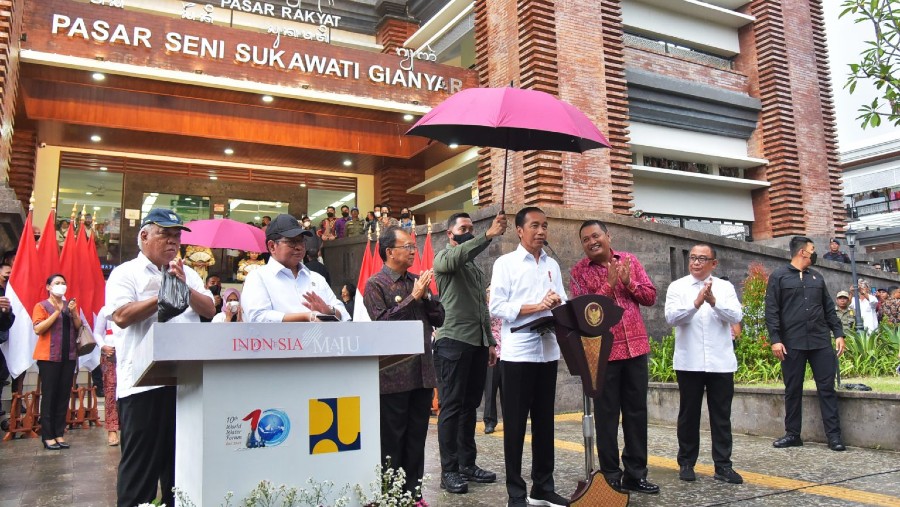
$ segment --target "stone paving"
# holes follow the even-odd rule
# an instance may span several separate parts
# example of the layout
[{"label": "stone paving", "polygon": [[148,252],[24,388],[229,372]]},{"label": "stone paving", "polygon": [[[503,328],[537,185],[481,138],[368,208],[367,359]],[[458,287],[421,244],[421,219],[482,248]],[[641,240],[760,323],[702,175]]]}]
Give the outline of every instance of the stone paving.
[{"label": "stone paving", "polygon": [[[698,479],[694,484],[678,481],[675,459],[677,445],[674,428],[650,426],[650,479],[662,487],[659,495],[631,495],[631,506],[745,506],[838,507],[863,505],[900,506],[900,453],[852,447],[845,453],[832,452],[823,445],[808,443],[804,447],[781,450],[772,448],[771,439],[744,435],[735,435],[734,458],[735,468],[744,476],[745,484],[732,485],[713,480],[709,451],[709,434],[702,433],[701,456],[697,467]],[[102,429],[72,430],[66,435],[73,448],[67,451],[44,451],[37,439],[0,442],[0,507],[27,506],[114,506],[118,448],[106,446],[106,432]],[[503,482],[488,485],[472,484],[467,495],[451,495],[439,489],[439,464],[434,420],[427,441],[428,473],[432,477],[426,486],[425,497],[432,507],[494,507],[507,505]],[[557,417],[556,477],[557,491],[570,496],[583,473],[583,444],[579,414],[564,414]],[[479,465],[503,475],[502,424],[493,435],[482,435],[480,425],[477,439],[480,451]],[[531,457],[526,443],[526,478]],[[297,484],[304,482],[305,478],[298,478]]]}]

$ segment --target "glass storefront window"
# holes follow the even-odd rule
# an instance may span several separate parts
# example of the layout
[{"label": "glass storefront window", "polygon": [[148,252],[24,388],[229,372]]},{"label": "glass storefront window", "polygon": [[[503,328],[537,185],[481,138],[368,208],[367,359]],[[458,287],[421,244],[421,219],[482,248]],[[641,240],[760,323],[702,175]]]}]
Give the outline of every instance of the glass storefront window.
[{"label": "glass storefront window", "polygon": [[[346,205],[352,208],[356,205],[356,194],[343,191],[310,189],[309,195],[308,214],[313,222],[317,224],[326,217],[326,207],[331,206],[335,207],[336,216],[340,219],[340,206]],[[399,209],[393,210],[395,214],[399,214]],[[364,217],[364,212],[360,214]]]},{"label": "glass storefront window", "polygon": [[210,218],[210,197],[191,195],[181,195],[152,192],[152,193],[143,193],[141,211],[141,220],[145,217],[151,209],[160,207],[170,209],[179,214],[185,223],[194,220],[202,220]]},{"label": "glass storefront window", "polygon": [[116,265],[120,263],[120,237],[122,214],[121,208],[123,187],[123,173],[74,169],[60,168],[57,210],[57,241],[62,245],[73,205],[77,207],[76,226],[80,223],[80,214],[83,208],[85,212],[85,223],[90,224],[95,235],[95,243],[101,264],[107,274]]},{"label": "glass storefront window", "polygon": [[227,218],[244,223],[253,224],[259,226],[263,216],[267,216],[273,219],[278,215],[284,213],[288,213],[290,203],[278,201],[263,201],[243,199],[229,199]]}]

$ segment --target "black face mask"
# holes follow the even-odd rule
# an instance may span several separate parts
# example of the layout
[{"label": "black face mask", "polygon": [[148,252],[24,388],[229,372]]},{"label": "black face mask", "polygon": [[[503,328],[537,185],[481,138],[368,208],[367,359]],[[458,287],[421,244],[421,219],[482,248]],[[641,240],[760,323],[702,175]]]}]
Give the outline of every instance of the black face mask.
[{"label": "black face mask", "polygon": [[817,252],[813,252],[810,256],[810,259],[811,265],[815,265],[817,261]]},{"label": "black face mask", "polygon": [[328,212],[327,215],[328,218],[333,218],[335,215],[335,213],[333,212]]},{"label": "black face mask", "polygon": [[453,239],[457,244],[461,244],[472,239],[474,239],[474,235],[470,232],[469,232],[459,235],[454,234]]},{"label": "black face mask", "polygon": [[403,213],[399,216],[404,219],[409,218],[409,213]]},{"label": "black face mask", "polygon": [[347,212],[342,212],[342,217],[346,218],[350,216],[351,215]]}]

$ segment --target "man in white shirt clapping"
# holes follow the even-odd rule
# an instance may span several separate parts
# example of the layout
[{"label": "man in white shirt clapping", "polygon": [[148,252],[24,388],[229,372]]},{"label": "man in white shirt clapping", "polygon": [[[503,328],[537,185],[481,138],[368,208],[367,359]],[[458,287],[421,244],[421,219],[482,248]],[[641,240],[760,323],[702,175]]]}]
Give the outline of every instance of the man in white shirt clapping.
[{"label": "man in white shirt clapping", "polygon": [[674,368],[676,372],[680,395],[680,405],[677,425],[679,478],[684,481],[696,481],[694,468],[699,452],[701,404],[706,390],[712,440],[712,455],[715,466],[715,479],[734,484],[742,484],[742,477],[731,468],[732,438],[730,418],[734,386],[733,378],[737,363],[732,340],[731,325],[742,320],[742,307],[730,282],[711,276],[718,264],[715,249],[709,244],[698,244],[691,249],[689,256],[689,275],[674,281],[668,288],[665,306],[666,321],[675,328]]}]

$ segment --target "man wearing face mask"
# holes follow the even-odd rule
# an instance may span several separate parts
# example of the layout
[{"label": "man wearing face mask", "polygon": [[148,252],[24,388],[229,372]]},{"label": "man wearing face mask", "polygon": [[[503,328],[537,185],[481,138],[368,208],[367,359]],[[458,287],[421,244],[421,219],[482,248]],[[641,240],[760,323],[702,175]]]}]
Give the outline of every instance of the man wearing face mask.
[{"label": "man wearing face mask", "polygon": [[341,217],[337,218],[335,222],[335,234],[337,238],[341,238],[346,237],[346,222],[350,220],[350,208],[346,205],[342,205],[340,209],[341,211]]},{"label": "man wearing face mask", "polygon": [[337,219],[335,216],[335,208],[329,205],[326,209],[326,218],[320,223],[319,234],[323,241],[330,241],[336,239],[336,225]]},{"label": "man wearing face mask", "polygon": [[[306,252],[310,257],[321,258],[323,241],[317,234],[312,234],[305,237]],[[312,226],[310,217],[304,215],[301,220],[301,223],[304,229],[309,230]]]},{"label": "man wearing face mask", "polygon": [[492,238],[503,235],[507,228],[507,220],[504,214],[498,215],[485,233],[475,236],[473,222],[467,213],[455,213],[447,221],[448,246],[436,254],[434,261],[434,273],[445,311],[444,325],[439,329],[433,348],[433,354],[441,404],[438,423],[438,433],[442,471],[440,487],[451,493],[459,494],[468,492],[467,481],[482,483],[496,482],[496,474],[482,469],[475,464],[477,451],[474,437],[476,420],[476,411],[481,401],[488,364],[495,365],[497,358],[486,297],[487,280],[474,259],[490,245]]},{"label": "man wearing face mask", "polygon": [[831,342],[833,332],[838,357],[845,351],[844,332],[822,275],[809,267],[815,264],[817,257],[814,244],[808,237],[796,236],[790,240],[791,262],[774,271],[769,278],[765,298],[765,318],[773,353],[781,362],[785,388],[785,435],[772,444],[777,448],[802,446],[801,433],[803,384],[806,364],[810,364],[820,400],[821,413],[829,448],[834,451],[844,451],[834,384],[837,364]]}]

